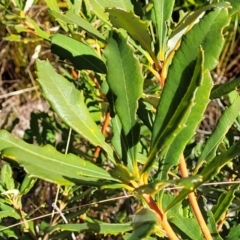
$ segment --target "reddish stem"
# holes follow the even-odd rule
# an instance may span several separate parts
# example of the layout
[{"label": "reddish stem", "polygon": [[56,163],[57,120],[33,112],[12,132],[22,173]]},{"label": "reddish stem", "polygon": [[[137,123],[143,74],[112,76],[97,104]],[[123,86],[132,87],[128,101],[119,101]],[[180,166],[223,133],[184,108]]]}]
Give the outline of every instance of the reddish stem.
[{"label": "reddish stem", "polygon": [[[194,192],[191,192],[188,196],[189,202],[196,218],[198,222],[204,236],[206,240],[212,240],[212,238],[211,234],[203,217],[201,212],[195,195]],[[185,178],[189,176],[185,160],[183,154],[182,154],[180,158],[179,169],[181,173],[182,177],[184,177]]]},{"label": "reddish stem", "polygon": [[[107,132],[107,128],[109,124],[110,120],[110,114],[109,110],[106,114],[103,124],[101,132],[104,134]],[[93,153],[94,157],[94,162],[96,162],[96,160],[98,157],[100,153],[101,148],[98,146],[95,148],[94,155]]]}]

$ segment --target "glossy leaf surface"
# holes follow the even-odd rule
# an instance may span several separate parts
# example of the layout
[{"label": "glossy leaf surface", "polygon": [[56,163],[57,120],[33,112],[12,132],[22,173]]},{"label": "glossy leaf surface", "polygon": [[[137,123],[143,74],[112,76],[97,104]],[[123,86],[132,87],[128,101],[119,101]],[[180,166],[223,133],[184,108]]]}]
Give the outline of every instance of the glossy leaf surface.
[{"label": "glossy leaf surface", "polygon": [[110,159],[113,160],[112,155],[112,151],[110,147],[105,142],[104,136],[102,134],[99,128],[93,120],[84,102],[82,94],[75,88],[73,84],[69,82],[62,76],[56,73],[54,69],[48,61],[37,61],[37,65],[38,81],[43,89],[43,93],[46,99],[47,99],[51,106],[66,123],[73,129],[94,145],[103,148],[107,152]]},{"label": "glossy leaf surface", "polygon": [[202,83],[196,93],[195,103],[187,120],[185,124],[186,126],[174,139],[166,154],[166,159],[168,159],[167,163],[162,167],[162,176],[167,176],[168,170],[169,170],[171,166],[178,164],[179,159],[185,148],[191,139],[195,134],[198,127],[202,119],[203,119],[205,110],[210,100],[209,99],[210,91],[212,87],[212,80],[209,71],[204,71],[202,68],[203,75],[203,79]]},{"label": "glossy leaf surface", "polygon": [[211,210],[213,214],[216,223],[218,223],[220,221],[222,216],[227,213],[228,210],[231,205],[233,200],[235,197],[235,192],[238,190],[239,186],[240,185],[236,184],[230,189],[226,192],[223,192],[219,197],[216,205],[213,206]]},{"label": "glossy leaf surface", "polygon": [[103,41],[105,40],[104,36],[91,25],[88,21],[84,19],[80,16],[70,11],[69,11],[64,15],[60,13],[52,11],[52,12],[49,13],[58,20],[67,24],[75,24],[82,29],[86,31],[92,35]]},{"label": "glossy leaf surface", "polygon": [[72,224],[60,224],[51,228],[49,232],[53,233],[53,232],[58,230],[65,231],[76,232],[80,232],[86,230],[90,230],[96,232],[94,233],[109,234],[117,235],[117,234],[126,232],[132,230],[130,223],[121,224],[107,223],[94,223],[88,222],[90,223]]},{"label": "glossy leaf surface", "polygon": [[[177,108],[181,99],[182,95],[186,90],[189,85],[193,71],[193,62],[197,56],[199,47],[201,44],[205,53],[204,69],[212,69],[215,65],[223,44],[223,39],[221,33],[224,26],[228,23],[229,19],[224,9],[217,8],[213,11],[209,12],[183,37],[182,42],[175,54],[173,61],[169,68],[168,75],[162,96],[158,108],[154,125],[152,143],[156,142],[156,136],[166,128],[171,117]],[[203,48],[208,45],[207,49]],[[212,33],[214,28],[214,34]],[[209,40],[210,36],[212,40]]]},{"label": "glossy leaf surface", "polygon": [[148,26],[147,22],[142,21],[140,18],[131,11],[126,11],[121,9],[113,8],[114,9],[109,9],[105,10],[109,13],[109,17],[111,22],[114,27],[118,28],[122,28],[127,31],[134,40],[140,43],[141,46],[146,50],[150,52],[151,52],[151,38],[148,32]]},{"label": "glossy leaf surface", "polygon": [[221,154],[215,157],[212,161],[207,164],[199,174],[199,175],[203,177],[201,182],[197,182],[193,185],[196,185],[191,189],[183,189],[169,205],[167,206],[166,211],[168,210],[181,201],[192,191],[198,187],[205,182],[208,181],[218,174],[222,167],[234,158],[240,155],[240,141],[238,141],[238,142],[231,146],[228,150]]},{"label": "glossy leaf surface", "polygon": [[226,84],[215,85],[212,91],[211,92],[211,99],[219,98],[226,95],[231,92],[237,89],[237,88],[240,84],[240,77],[238,78],[237,78],[229,82],[224,83]]},{"label": "glossy leaf surface", "polygon": [[217,7],[222,8],[229,8],[230,6],[231,5],[227,2],[221,2],[217,3],[211,4],[201,7],[201,8],[189,13],[181,22],[172,32],[169,38],[168,42],[168,46],[169,48],[167,52],[170,52],[175,49],[175,47],[178,41],[182,41],[181,40],[184,34],[190,30],[194,25],[194,24],[198,24],[199,20],[204,16],[205,12]]},{"label": "glossy leaf surface", "polygon": [[219,144],[223,139],[236,118],[237,118],[238,114],[240,110],[240,97],[236,96],[235,100],[232,105],[231,105],[227,108],[225,110],[218,122],[217,126],[215,130],[207,141],[205,146],[198,160],[198,164],[202,161],[207,161],[205,162],[211,161],[211,160],[215,155],[216,149]]},{"label": "glossy leaf surface", "polygon": [[[138,136],[136,133],[137,124],[136,118],[136,114],[138,106],[138,100],[142,94],[143,82],[143,78],[140,65],[137,59],[134,55],[134,51],[127,41],[127,38],[120,32],[113,32],[113,38],[108,38],[108,44],[104,51],[104,54],[106,58],[108,71],[107,76],[107,81],[111,90],[116,97],[114,104],[117,115],[121,123],[122,128],[127,146],[130,151],[131,159],[134,162],[136,158],[136,145],[138,141]],[[128,64],[124,63],[128,62]]]},{"label": "glossy leaf surface", "polygon": [[227,1],[231,4],[231,8],[229,8],[229,13],[232,15],[236,13],[240,10],[240,1],[238,0],[229,0]]},{"label": "glossy leaf surface", "polygon": [[[203,59],[203,52],[201,49],[199,53],[199,58],[196,64],[195,69],[193,75],[188,76],[191,80],[190,84],[185,94],[183,93],[179,96],[177,96],[179,100],[179,104],[175,110],[174,114],[171,116],[169,116],[168,123],[166,124],[166,128],[161,131],[159,131],[156,137],[155,142],[153,142],[150,154],[146,163],[142,171],[147,173],[153,164],[156,158],[162,159],[166,157],[163,155],[167,152],[169,147],[174,140],[177,136],[186,126],[186,122],[190,114],[195,103],[196,94],[199,90],[199,88],[202,84],[203,76],[202,77]],[[172,163],[168,162],[162,162],[163,167],[165,168],[164,171],[160,170],[158,178],[159,180],[166,179],[167,171]],[[172,161],[175,159],[171,159]]]},{"label": "glossy leaf surface", "polygon": [[118,8],[126,10],[133,10],[133,6],[131,2],[131,0],[110,1],[108,0],[85,0],[91,7],[92,11],[102,20],[109,24],[108,19],[108,14],[104,11],[108,8]]},{"label": "glossy leaf surface", "polygon": [[0,133],[0,138],[1,144],[0,148],[2,156],[3,157],[24,167],[25,170],[32,176],[47,180],[48,181],[56,183],[60,185],[71,185],[75,183],[79,183],[88,182],[91,186],[91,181],[94,186],[94,179],[105,179],[114,180],[109,174],[109,173],[93,164],[78,157],[72,154],[64,155],[55,150],[52,146],[48,145],[41,147],[34,146],[12,136],[6,131],[2,130]]},{"label": "glossy leaf surface", "polygon": [[165,57],[165,53],[167,49],[167,44],[166,44],[169,25],[173,9],[174,4],[174,0],[163,1],[155,0],[153,2],[153,10],[154,18],[156,26],[157,33],[159,46],[159,60],[164,61]]},{"label": "glossy leaf surface", "polygon": [[[199,240],[203,240],[204,239],[202,236],[200,228],[196,219],[192,216],[187,215],[184,211],[183,209],[184,207],[182,203],[178,203],[170,209],[167,213],[167,216],[170,222],[182,232],[184,233],[185,239]],[[169,194],[165,193],[163,196],[163,208],[164,208],[170,203],[174,200],[174,196],[172,196]],[[189,209],[186,210],[189,211]]]},{"label": "glossy leaf surface", "polygon": [[95,52],[92,48],[74,39],[61,34],[56,34],[51,37],[52,46],[51,47],[52,52],[59,56],[62,60],[68,59],[66,60],[68,60],[73,64],[75,68],[79,70],[86,69],[95,71],[101,73],[106,73],[106,68],[105,64]]}]

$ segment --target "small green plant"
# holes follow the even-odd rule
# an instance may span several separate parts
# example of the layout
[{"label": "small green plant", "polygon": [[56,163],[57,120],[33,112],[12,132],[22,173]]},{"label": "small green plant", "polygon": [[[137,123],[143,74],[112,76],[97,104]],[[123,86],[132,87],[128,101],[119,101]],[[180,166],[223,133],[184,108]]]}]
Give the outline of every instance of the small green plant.
[{"label": "small green plant", "polygon": [[[45,223],[38,232],[27,224],[28,217],[21,209],[20,199],[24,191],[22,185],[17,187],[13,183],[9,166],[5,164],[2,170],[1,194],[3,201],[2,210],[10,211],[9,216],[22,220],[25,226],[26,236],[47,239],[65,239],[78,232],[119,235],[126,239],[224,239],[238,239],[240,235],[237,229],[238,224],[233,224],[227,233],[221,234],[221,223],[233,202],[238,186],[236,185],[218,195],[218,199],[211,210],[206,210],[207,205],[204,193],[197,199],[195,192],[199,187],[222,174],[222,169],[232,163],[240,154],[240,141],[232,141],[231,126],[239,124],[240,98],[236,89],[239,84],[239,79],[233,80],[229,83],[215,86],[210,71],[216,68],[224,43],[224,31],[240,8],[240,1],[214,1],[202,3],[200,8],[194,0],[194,10],[186,13],[180,12],[179,19],[172,19],[175,4],[173,0],[164,1],[154,0],[143,8],[139,0],[110,1],[87,0],[83,1],[67,1],[64,14],[60,11],[57,1],[46,1],[50,10],[50,16],[58,21],[62,28],[60,32],[48,36],[32,21],[36,34],[51,43],[51,51],[58,56],[62,64],[76,74],[77,81],[62,68],[55,69],[48,60],[37,60],[37,78],[44,97],[64,123],[74,131],[74,138],[85,144],[84,149],[80,147],[71,154],[63,154],[50,145],[36,146],[15,138],[5,130],[0,131],[0,147],[2,160],[24,167],[28,185],[37,178],[57,184],[60,188],[53,206],[57,212],[50,223]],[[138,205],[131,217],[119,216],[115,222],[106,222],[94,219],[86,208],[59,218],[65,209],[87,201],[97,201],[123,193],[130,194]],[[200,143],[194,137],[210,100],[223,97],[228,100],[228,105],[225,109],[215,129],[197,152]],[[181,188],[173,192],[166,191],[166,187],[174,185]],[[77,222],[76,217],[85,214],[84,222]],[[4,176],[8,177],[11,186],[4,181]],[[39,135],[39,144],[45,143]],[[2,236],[7,235],[9,230],[4,230]],[[187,152],[193,153],[189,158]]]}]

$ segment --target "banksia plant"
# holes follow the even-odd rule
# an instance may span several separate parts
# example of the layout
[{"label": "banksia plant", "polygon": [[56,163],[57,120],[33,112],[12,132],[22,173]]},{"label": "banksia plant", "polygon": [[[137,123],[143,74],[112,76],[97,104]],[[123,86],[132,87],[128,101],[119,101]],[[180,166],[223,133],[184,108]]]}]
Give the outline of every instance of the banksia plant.
[{"label": "banksia plant", "polygon": [[[87,201],[90,205],[101,200],[103,196],[111,198],[124,194],[125,198],[131,197],[131,201],[126,202],[132,213],[118,209],[115,221],[101,221],[94,218],[88,208],[77,210],[74,215],[67,214],[65,222],[56,214],[48,227],[38,233],[26,224],[27,234],[52,238],[63,239],[79,232],[116,235],[128,239],[222,239],[237,233],[236,224],[227,219],[227,213],[235,198],[238,184],[225,189],[215,197],[212,209],[206,209],[209,192],[202,190],[205,183],[222,176],[235,180],[238,171],[231,168],[240,153],[240,142],[233,140],[233,127],[238,129],[239,123],[240,99],[237,89],[239,78],[217,86],[210,72],[216,68],[228,34],[226,29],[230,29],[240,7],[240,1],[216,2],[203,4],[194,10],[180,13],[175,9],[176,4],[174,0],[164,1],[154,0],[143,8],[139,1],[92,1],[85,0],[82,4],[69,2],[64,13],[60,11],[56,1],[47,1],[50,16],[58,22],[61,28],[56,34],[43,34],[43,30],[32,22],[35,33],[51,44],[51,52],[59,57],[59,67],[54,67],[49,60],[36,60],[37,78],[42,94],[56,114],[71,130],[75,140],[85,144],[84,151],[75,145],[71,153],[63,154],[51,145],[36,146],[15,138],[5,130],[0,131],[0,147],[2,159],[12,164],[23,167],[26,172],[26,185],[16,195],[21,196],[25,194],[25,190],[31,188],[38,178],[58,185],[59,191],[54,206],[58,205],[62,214],[72,205]],[[199,140],[196,135],[208,105],[213,99],[224,99],[226,106],[215,129],[209,136]],[[17,186],[7,184],[2,180],[4,187],[1,192],[6,200]],[[221,233],[224,220],[232,227],[228,232]],[[19,206],[18,212],[22,219],[27,222],[28,218]],[[2,176],[8,175],[11,180],[10,172],[3,169]],[[72,69],[75,75],[70,75],[65,69]],[[78,215],[83,216],[80,222],[75,220]],[[7,203],[13,209],[13,200]],[[179,18],[173,17],[175,13],[179,13]],[[227,171],[226,166],[232,170]],[[169,187],[176,189],[170,191]]]}]

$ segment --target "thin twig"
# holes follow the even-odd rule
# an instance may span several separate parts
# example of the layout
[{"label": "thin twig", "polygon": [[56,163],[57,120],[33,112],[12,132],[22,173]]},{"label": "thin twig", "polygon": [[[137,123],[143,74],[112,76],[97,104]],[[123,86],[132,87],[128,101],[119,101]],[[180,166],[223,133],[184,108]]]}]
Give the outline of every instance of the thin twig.
[{"label": "thin twig", "polygon": [[23,89],[8,93],[0,95],[0,99],[8,98],[8,97],[22,94],[26,92],[30,92],[38,89],[40,87],[36,86],[33,86],[35,87],[31,87],[29,88]]},{"label": "thin twig", "polygon": [[[52,206],[60,215],[65,223],[67,224],[68,222],[64,215],[58,206],[54,203],[53,202]],[[76,237],[74,233],[70,234],[72,235],[72,239],[75,240],[76,240]]]},{"label": "thin twig", "polygon": [[[70,142],[72,130],[70,127],[67,141],[65,152],[65,155],[68,153]],[[54,204],[56,207],[58,199],[60,190],[60,186],[58,186],[57,189],[57,191],[53,205]],[[50,224],[52,224],[54,213],[55,215],[54,211],[54,207],[53,209],[51,219]]]},{"label": "thin twig", "polygon": [[[64,212],[65,212],[82,208],[90,206],[95,206],[99,204],[108,202],[113,201],[119,200],[125,198],[129,198],[135,195],[129,195],[127,196],[122,196],[109,199],[107,199],[83,205],[70,208],[68,208],[61,211]],[[53,213],[49,213],[44,215],[43,215],[33,218],[29,219],[25,219],[26,222],[28,222],[40,219],[51,216],[52,214]],[[0,229],[0,232],[11,228],[23,224],[23,222],[19,222],[19,223],[14,224],[10,226],[3,228]],[[58,214],[58,212],[55,212],[54,215]]]},{"label": "thin twig", "polygon": [[[100,201],[90,203],[79,206],[74,207],[70,208],[67,208],[61,211],[64,212],[74,210],[90,206],[96,206],[96,205],[112,201],[121,200],[119,199],[129,198],[135,196],[132,194],[130,195],[117,197]],[[215,182],[205,183],[201,185],[202,188],[202,186],[221,185],[225,185],[240,184],[240,181],[234,181],[230,182]],[[27,222],[36,220],[51,216],[53,214],[51,213],[43,215],[33,218],[29,219],[25,219]],[[4,228],[0,228],[0,232],[13,227],[23,224],[23,222],[20,222]],[[168,191],[172,190],[181,189],[184,187],[180,187],[178,186],[176,187],[170,187],[164,188],[164,190]],[[55,212],[55,215],[59,213]]]}]

